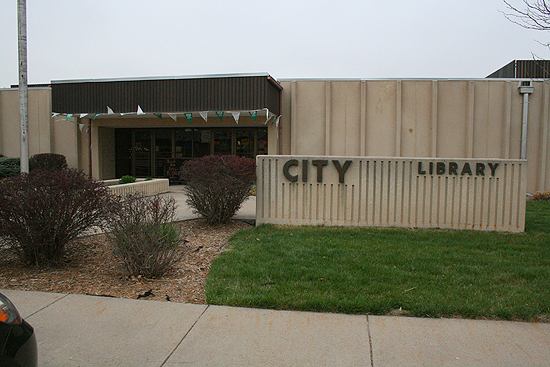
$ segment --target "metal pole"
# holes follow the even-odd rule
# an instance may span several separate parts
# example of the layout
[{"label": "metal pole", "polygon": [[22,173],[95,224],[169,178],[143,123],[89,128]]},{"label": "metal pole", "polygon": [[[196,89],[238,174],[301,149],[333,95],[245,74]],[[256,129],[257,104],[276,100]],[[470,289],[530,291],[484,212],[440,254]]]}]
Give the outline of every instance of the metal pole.
[{"label": "metal pole", "polygon": [[531,81],[521,81],[519,87],[519,91],[523,96],[522,126],[521,133],[521,146],[520,159],[527,159],[527,138],[528,116],[529,94],[534,93],[534,87]]},{"label": "metal pole", "polygon": [[29,173],[29,155],[28,132],[28,96],[27,73],[27,43],[26,20],[26,0],[18,0],[18,39],[19,61],[19,105],[20,127],[20,163],[21,173]]},{"label": "metal pole", "polygon": [[526,159],[527,153],[527,131],[528,123],[527,125],[528,116],[529,94],[530,93],[524,93],[523,96],[523,101],[522,122],[522,126],[521,133],[522,131],[521,140],[521,148],[520,159]]}]

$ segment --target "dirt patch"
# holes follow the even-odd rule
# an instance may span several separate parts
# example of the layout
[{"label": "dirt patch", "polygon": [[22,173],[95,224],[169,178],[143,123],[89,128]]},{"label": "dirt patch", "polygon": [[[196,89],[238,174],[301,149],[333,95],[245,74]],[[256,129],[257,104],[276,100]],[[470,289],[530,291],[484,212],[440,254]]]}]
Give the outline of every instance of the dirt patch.
[{"label": "dirt patch", "polygon": [[251,226],[241,221],[230,221],[227,225],[212,227],[201,219],[179,222],[184,233],[190,232],[187,238],[189,247],[188,252],[172,271],[158,279],[149,279],[128,276],[122,263],[112,255],[104,234],[96,235],[84,238],[72,244],[64,267],[43,269],[23,265],[14,257],[4,251],[0,251],[0,288],[48,292],[96,295],[135,299],[144,295],[143,299],[202,304],[206,304],[204,285],[213,259],[226,249],[228,239],[237,231]]}]

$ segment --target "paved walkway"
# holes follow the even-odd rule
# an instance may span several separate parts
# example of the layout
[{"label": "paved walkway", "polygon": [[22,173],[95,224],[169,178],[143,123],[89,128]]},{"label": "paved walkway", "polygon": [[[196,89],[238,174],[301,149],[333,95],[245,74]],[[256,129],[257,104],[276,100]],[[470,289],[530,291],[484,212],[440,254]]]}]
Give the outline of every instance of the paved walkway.
[{"label": "paved walkway", "polygon": [[75,295],[7,290],[0,290],[14,302],[25,319],[35,328],[39,351],[39,366],[153,366],[434,366],[550,366],[550,324],[446,319],[426,319],[403,317],[353,315],[252,309]]}]

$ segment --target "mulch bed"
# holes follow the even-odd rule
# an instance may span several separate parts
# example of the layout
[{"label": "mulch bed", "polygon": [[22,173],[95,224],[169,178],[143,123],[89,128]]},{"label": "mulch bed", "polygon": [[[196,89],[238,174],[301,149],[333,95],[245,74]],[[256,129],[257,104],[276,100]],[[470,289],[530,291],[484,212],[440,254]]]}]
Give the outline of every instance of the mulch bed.
[{"label": "mulch bed", "polygon": [[214,227],[210,226],[202,218],[178,223],[182,226],[183,233],[187,233],[188,247],[181,250],[187,253],[173,269],[160,279],[147,279],[143,277],[131,277],[127,275],[125,267],[111,252],[106,237],[102,234],[86,237],[70,245],[64,266],[56,268],[42,268],[26,266],[6,250],[0,250],[0,288],[7,289],[105,296],[122,298],[155,300],[201,304],[206,304],[204,288],[207,276],[213,259],[227,249],[227,241],[236,232],[242,229],[250,228],[250,225],[241,221],[234,220],[225,225]]}]

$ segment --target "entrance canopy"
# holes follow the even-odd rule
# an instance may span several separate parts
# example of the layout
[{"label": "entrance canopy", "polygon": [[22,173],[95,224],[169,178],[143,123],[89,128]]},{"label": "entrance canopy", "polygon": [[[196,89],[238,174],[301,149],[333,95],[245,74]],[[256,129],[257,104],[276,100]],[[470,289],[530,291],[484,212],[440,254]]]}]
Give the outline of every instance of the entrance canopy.
[{"label": "entrance canopy", "polygon": [[179,117],[189,119],[200,116],[206,121],[211,118],[233,117],[238,124],[239,117],[250,116],[255,120],[260,115],[266,123],[270,120],[274,121],[280,114],[280,92],[282,88],[279,83],[268,74],[234,74],[232,75],[218,75],[128,79],[107,79],[52,81],[52,111],[56,114],[92,119],[103,118],[170,117],[175,120]]}]

